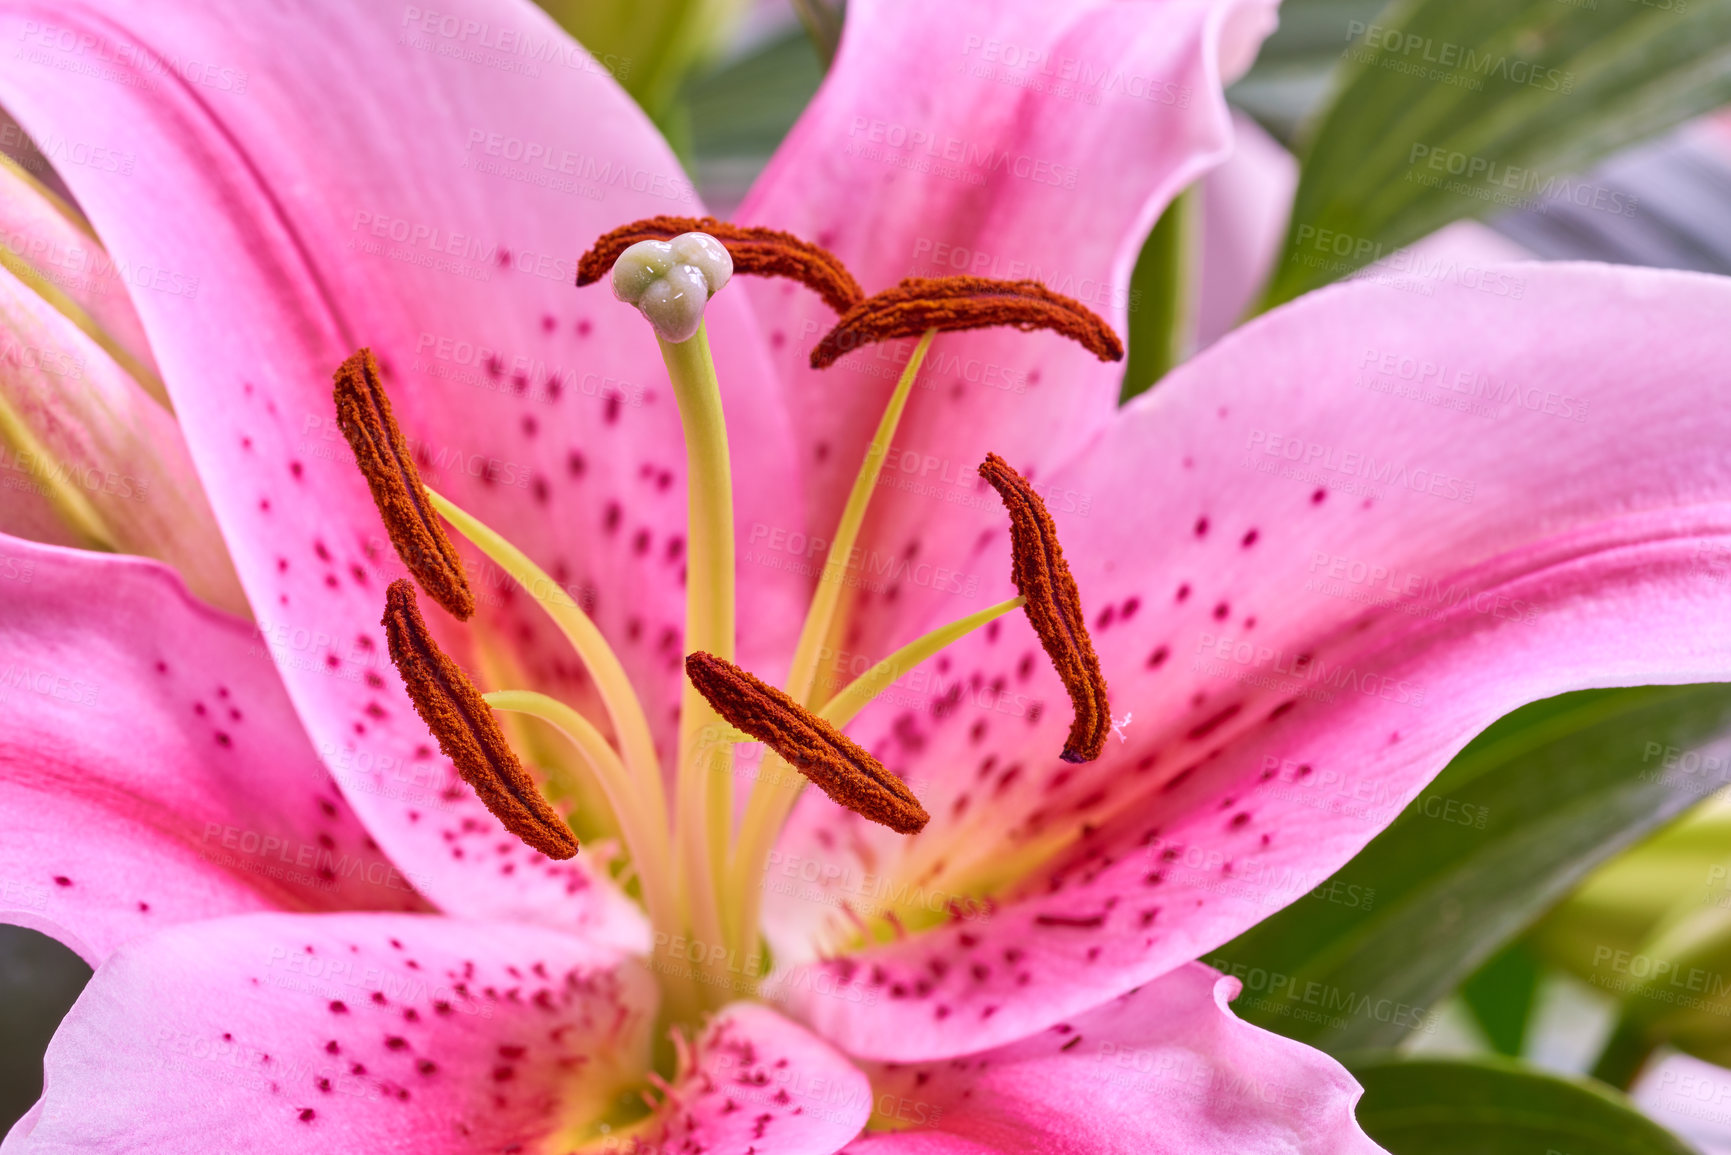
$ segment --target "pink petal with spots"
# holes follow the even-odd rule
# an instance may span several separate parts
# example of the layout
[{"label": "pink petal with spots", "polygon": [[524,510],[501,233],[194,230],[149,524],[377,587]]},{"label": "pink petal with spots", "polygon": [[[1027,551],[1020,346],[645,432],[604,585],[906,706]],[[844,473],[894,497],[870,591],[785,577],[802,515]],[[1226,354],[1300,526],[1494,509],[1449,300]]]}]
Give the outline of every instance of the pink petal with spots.
[{"label": "pink petal with spots", "polygon": [[[739,210],[741,220],[790,230],[836,251],[870,294],[908,277],[962,274],[1037,279],[1095,309],[1121,335],[1127,330],[1130,272],[1144,239],[1166,202],[1229,152],[1233,130],[1220,87],[1224,74],[1245,67],[1274,18],[1270,0],[1165,0],[1156,4],[1034,0],[906,4],[879,0],[851,4],[839,55],[822,88]],[[910,639],[928,619],[946,620],[980,608],[982,574],[963,565],[982,530],[998,523],[997,504],[976,499],[974,469],[990,450],[1041,477],[1113,418],[1123,373],[1056,335],[1005,330],[943,335],[933,345],[888,461],[858,565],[857,627],[845,648],[877,656]],[[807,366],[809,350],[836,319],[816,297],[783,281],[748,284],[788,388],[803,461],[813,472],[809,526],[776,523],[827,538],[910,343],[869,347],[818,373]]]},{"label": "pink petal with spots", "polygon": [[46,1052],[44,1101],[0,1146],[7,1155],[64,1151],[213,1150],[274,1152],[394,1150],[427,1154],[539,1148],[599,1119],[642,1076],[648,1057],[655,993],[647,974],[611,951],[550,929],[426,916],[254,914],[183,925],[126,944],[99,968]]},{"label": "pink petal with spots", "polygon": [[848,1146],[849,1155],[1167,1155],[1371,1155],[1382,1150],[1359,1129],[1352,1110],[1362,1090],[1335,1060],[1321,1052],[1244,1023],[1228,1009],[1241,984],[1193,963],[1034,1037],[943,1063],[871,1068],[878,1117],[891,1133],[869,1135]]},{"label": "pink petal with spots", "polygon": [[[1126,410],[1114,427],[1051,479],[1056,493],[1088,498],[1088,515],[1053,506],[1119,718],[1134,715],[1098,762],[1074,768],[1057,761],[1070,709],[1023,620],[982,632],[947,655],[949,673],[902,687],[853,731],[912,781],[934,820],[920,836],[902,841],[808,805],[781,848],[785,861],[834,867],[829,893],[779,887],[771,915],[780,959],[804,957],[847,949],[853,934],[832,903],[847,901],[868,916],[887,906],[921,934],[784,977],[787,1005],[851,1052],[875,1058],[934,1059],[1035,1032],[1210,951],[1308,892],[1368,843],[1473,735],[1520,703],[1584,687],[1725,680],[1731,673],[1731,465],[1731,412],[1714,400],[1731,371],[1716,321],[1731,308],[1731,281],[1692,274],[1583,265],[1528,264],[1497,267],[1428,295],[1359,283],[1314,293],[1222,340]],[[1001,533],[976,564],[1008,567]]]},{"label": "pink petal with spots", "polygon": [[[0,268],[0,338],[11,352],[0,380],[0,405],[18,428],[8,432],[0,472],[0,531],[37,540],[156,557],[173,565],[196,595],[219,608],[244,615],[247,605],[206,497],[173,416],[146,393],[105,348],[8,269]],[[0,168],[0,202],[6,196],[4,168]]]},{"label": "pink petal with spots", "polygon": [[857,1135],[871,1112],[872,1089],[864,1074],[827,1044],[760,1004],[736,1003],[719,1012],[696,1042],[693,1061],[653,1119],[634,1137],[644,1150],[674,1152],[754,1152],[760,1155],[830,1155]]},{"label": "pink petal with spots", "polygon": [[155,563],[0,539],[0,797],[0,919],[49,932],[95,965],[128,939],[175,923],[259,910],[426,909],[412,885],[368,837],[308,743],[255,630],[191,599],[169,570]]},{"label": "pink petal with spots", "polygon": [[[566,922],[585,905],[581,873],[499,845],[512,841],[466,789],[442,790],[448,772],[382,655],[382,591],[401,569],[333,420],[330,373],[358,345],[374,347],[429,482],[514,539],[594,612],[667,736],[678,685],[682,612],[684,453],[674,405],[649,327],[603,288],[574,289],[574,259],[602,231],[651,213],[699,211],[673,156],[607,73],[528,2],[459,0],[433,10],[326,2],[258,10],[239,23],[219,0],[154,4],[9,0],[0,6],[2,34],[31,49],[0,81],[4,102],[31,131],[104,148],[114,164],[68,168],[74,192],[117,259],[162,270],[162,288],[134,295],[254,611],[276,650],[291,698],[374,835],[446,910]],[[743,294],[722,293],[709,314],[742,475],[743,535],[764,507],[798,508],[780,403]],[[588,680],[540,611],[490,564],[471,568],[483,610],[475,636],[517,657],[528,683],[588,703]],[[784,606],[791,575],[765,569],[745,586],[742,635],[750,646],[783,646],[796,624]],[[91,44],[105,62],[101,78],[64,68],[64,44]],[[109,75],[147,73],[136,86]],[[195,74],[162,61],[198,61]]]}]

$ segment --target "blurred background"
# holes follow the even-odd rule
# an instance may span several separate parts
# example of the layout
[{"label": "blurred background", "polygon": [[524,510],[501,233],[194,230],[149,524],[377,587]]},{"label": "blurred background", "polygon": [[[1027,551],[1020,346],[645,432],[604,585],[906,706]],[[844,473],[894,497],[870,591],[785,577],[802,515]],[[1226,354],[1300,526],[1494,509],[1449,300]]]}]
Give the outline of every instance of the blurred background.
[{"label": "blurred background", "polygon": [[[1426,279],[1467,276],[1488,262],[1522,259],[1603,261],[1731,274],[1731,124],[1717,110],[1731,99],[1731,3],[1705,0],[1327,0],[1284,0],[1280,27],[1228,94],[1239,126],[1236,154],[1172,205],[1150,236],[1132,277],[1127,399],[1251,314],[1342,276],[1377,277],[1424,291]],[[1644,1112],[1704,1149],[1731,1151],[1731,805],[1731,687],[1699,686],[1574,694],[1519,710],[1476,741],[1335,880],[1206,960],[1245,981],[1237,1012],[1254,1022],[1345,1056],[1383,1049],[1591,1078],[1631,1093]],[[727,217],[824,79],[846,16],[831,0],[544,0],[544,6],[601,60],[661,127],[686,162],[714,215]],[[0,1133],[38,1097],[43,1048],[90,973],[72,953],[30,930],[0,926]],[[1519,198],[1407,194],[1389,204],[1390,175],[1357,163],[1365,141],[1422,104],[1440,147],[1472,139],[1474,154],[1536,173]],[[1521,59],[1569,78],[1567,90],[1493,99],[1462,84],[1443,108],[1438,86],[1391,67],[1390,31],[1453,43],[1511,45]],[[1304,227],[1375,239],[1374,256],[1322,272],[1296,260]],[[15,161],[50,188],[60,187],[51,167],[15,129],[0,133]],[[1471,1064],[1436,1068],[1472,1095]],[[1399,1089],[1368,1078],[1367,1111]],[[1731,578],[1731,557],[1701,560]],[[1659,1150],[1637,1135],[1619,1150]]]}]

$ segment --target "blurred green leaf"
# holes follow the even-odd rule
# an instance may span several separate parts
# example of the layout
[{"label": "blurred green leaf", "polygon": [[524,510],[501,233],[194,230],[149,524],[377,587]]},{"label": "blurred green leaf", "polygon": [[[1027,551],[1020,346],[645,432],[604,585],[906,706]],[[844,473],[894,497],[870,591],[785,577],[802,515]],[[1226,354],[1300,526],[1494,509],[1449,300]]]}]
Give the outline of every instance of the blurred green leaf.
[{"label": "blurred green leaf", "polygon": [[791,0],[792,5],[802,24],[825,70],[832,64],[837,51],[844,21],[842,0]]},{"label": "blurred green leaf", "polygon": [[43,934],[18,926],[0,925],[0,1136],[40,1098],[43,1082],[42,1058],[51,1037],[91,976],[91,968],[69,949]]},{"label": "blurred green leaf", "polygon": [[1262,124],[1275,137],[1291,148],[1305,124],[1328,96],[1331,77],[1349,40],[1344,32],[1355,22],[1366,24],[1375,21],[1389,0],[1283,0],[1277,30],[1265,40],[1250,71],[1228,90],[1228,100]]},{"label": "blurred green leaf", "polygon": [[1557,1077],[1508,1059],[1451,1060],[1379,1054],[1350,1058],[1347,1066],[1366,1089],[1356,1114],[1365,1132],[1393,1155],[1540,1155],[1548,1151],[1573,1155],[1691,1155],[1693,1148],[1643,1115],[1623,1096],[1589,1080]]},{"label": "blurred green leaf", "polygon": [[1542,971],[1537,957],[1521,943],[1516,942],[1502,950],[1466,979],[1459,990],[1463,1000],[1497,1053],[1513,1057],[1521,1054]]},{"label": "blurred green leaf", "polygon": [[[1598,868],[1532,929],[1525,941],[1547,962],[1591,983],[1601,976],[1604,953],[1638,953],[1656,937],[1695,919],[1702,910],[1716,910],[1720,919],[1731,918],[1731,808],[1731,798],[1722,795],[1692,810],[1687,816]],[[1674,747],[1658,756],[1661,772],[1707,774],[1721,787],[1731,777],[1722,766],[1707,766],[1700,752]]]},{"label": "blurred green leaf", "polygon": [[[1635,1077],[1655,1047],[1665,1043],[1720,1066],[1731,1063],[1731,795],[1722,793],[1651,838],[1600,867],[1532,929],[1524,941],[1549,963],[1568,971],[1622,1004],[1617,1028],[1595,1067],[1596,1076],[1623,1084]],[[1723,745],[1706,749],[1666,748],[1655,759],[1661,773],[1699,777],[1721,787],[1731,778],[1731,750]]]},{"label": "blurred green leaf", "polygon": [[692,78],[684,97],[689,106],[694,149],[699,157],[767,157],[774,151],[817,90],[825,71],[808,39],[796,30],[718,69]]},{"label": "blurred green leaf", "polygon": [[1731,101],[1731,0],[1399,0],[1373,21],[1339,28],[1343,58],[1328,109],[1310,131],[1287,242],[1264,303],[1269,308],[1343,276],[1459,218],[1492,214],[1506,207],[1583,196],[1606,212],[1630,214],[1636,209],[1621,194],[1594,201],[1599,189],[1566,178],[1607,153]]},{"label": "blurred green leaf", "polygon": [[1189,354],[1195,331],[1196,275],[1198,269],[1200,234],[1200,190],[1195,185],[1181,193],[1165,209],[1141,250],[1131,278],[1126,361],[1119,403],[1126,402],[1148,389]]},{"label": "blurred green leaf", "polygon": [[1326,885],[1338,901],[1301,899],[1203,960],[1246,979],[1247,990],[1235,1007],[1245,1019],[1336,1053],[1394,1044],[1427,1021],[1430,1007],[1574,886],[1591,869],[1685,810],[1718,785],[1702,775],[1656,775],[1651,744],[1687,748],[1731,730],[1731,685],[1711,685],[1581,692],[1534,703],[1500,720],[1462,751],[1416,801]]},{"label": "blurred green leaf", "polygon": [[539,4],[608,69],[644,110],[666,130],[670,119],[678,119],[676,97],[687,74],[717,47],[720,37],[744,7],[744,0],[538,0]]}]

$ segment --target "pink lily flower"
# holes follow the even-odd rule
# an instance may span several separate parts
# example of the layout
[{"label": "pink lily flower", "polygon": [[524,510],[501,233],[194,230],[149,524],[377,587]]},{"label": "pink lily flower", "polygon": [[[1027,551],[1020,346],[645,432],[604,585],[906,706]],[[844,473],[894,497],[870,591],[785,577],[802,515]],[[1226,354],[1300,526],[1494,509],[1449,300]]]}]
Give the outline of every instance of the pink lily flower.
[{"label": "pink lily flower", "polygon": [[[363,1148],[835,1152],[1375,1150],[1350,1117],[1358,1087],[1332,1059],[1235,1019],[1236,982],[1192,961],[1313,887],[1360,848],[1474,732],[1517,703],[1569,688],[1724,677],[1730,615],[1712,558],[1731,525],[1726,414],[1707,402],[1731,365],[1715,333],[1731,289],[1711,277],[1524,265],[1423,295],[1364,284],[1318,293],[1229,336],[1122,412],[1115,372],[1056,334],[994,330],[937,337],[874,494],[812,687],[839,690],[857,670],[1011,591],[1003,509],[971,471],[993,449],[1034,479],[1061,532],[1120,724],[1098,761],[1064,763],[1065,694],[1021,615],[993,617],[867,706],[849,732],[910,784],[932,819],[919,835],[892,834],[808,790],[784,825],[764,821],[721,862],[750,886],[692,885],[717,843],[645,799],[693,780],[675,764],[688,595],[725,581],[689,548],[680,417],[652,334],[601,289],[572,289],[573,255],[610,228],[661,212],[699,213],[676,161],[610,79],[536,11],[500,0],[376,12],[330,2],[233,14],[217,3],[4,2],[0,35],[26,48],[0,78],[0,100],[50,148],[110,251],[129,264],[197,278],[197,297],[140,288],[135,306],[256,622],[249,627],[190,598],[163,564],[3,539],[0,912],[72,943],[98,970],[48,1052],[46,1094],[0,1149]],[[740,214],[831,248],[872,293],[912,273],[1041,278],[1123,328],[1129,263],[1160,206],[1227,150],[1220,77],[1245,64],[1270,12],[1254,0],[1134,4],[856,5],[832,76]],[[372,347],[428,482],[533,559],[528,590],[468,553],[479,611],[464,630],[427,611],[439,640],[489,687],[543,691],[604,724],[623,684],[646,724],[617,726],[618,757],[660,764],[602,801],[556,733],[533,722],[507,732],[586,839],[579,857],[554,863],[514,839],[437,756],[388,659],[378,614],[401,568],[334,422],[329,374],[362,343]],[[707,315],[733,457],[739,664],[772,681],[787,675],[827,544],[906,349],[859,349],[820,376],[805,361],[834,312],[789,281],[752,281],[719,292]],[[547,611],[593,620],[620,676],[577,659]]]}]

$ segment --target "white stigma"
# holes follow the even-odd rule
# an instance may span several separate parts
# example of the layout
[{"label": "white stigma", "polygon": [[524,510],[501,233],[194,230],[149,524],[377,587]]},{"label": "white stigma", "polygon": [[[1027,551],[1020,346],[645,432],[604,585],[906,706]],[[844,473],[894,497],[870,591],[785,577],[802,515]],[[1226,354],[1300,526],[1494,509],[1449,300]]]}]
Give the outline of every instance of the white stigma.
[{"label": "white stigma", "polygon": [[728,282],[734,269],[731,257],[724,245],[706,233],[686,232],[669,241],[651,240],[634,243],[621,254],[612,268],[612,285],[617,298],[638,308],[663,340],[676,344],[688,340],[698,332],[708,300]]}]

